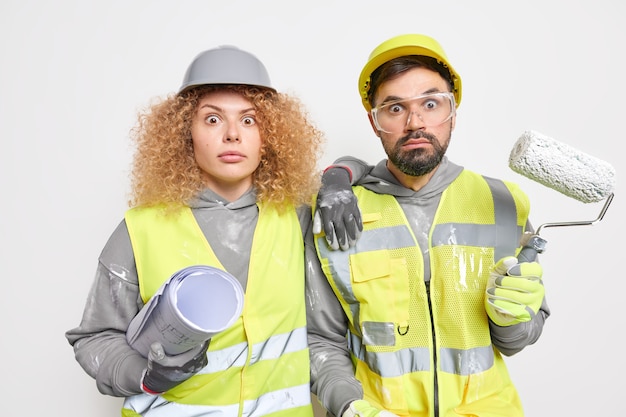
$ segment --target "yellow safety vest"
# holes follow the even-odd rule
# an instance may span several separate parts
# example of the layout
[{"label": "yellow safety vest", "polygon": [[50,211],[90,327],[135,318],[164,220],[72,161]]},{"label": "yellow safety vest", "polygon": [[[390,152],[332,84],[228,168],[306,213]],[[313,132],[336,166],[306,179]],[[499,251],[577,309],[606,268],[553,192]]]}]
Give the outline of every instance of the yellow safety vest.
[{"label": "yellow safety vest", "polygon": [[[165,409],[167,415],[179,417],[203,416],[252,417],[262,416],[281,417],[313,417],[310,397],[309,355],[306,336],[306,317],[304,301],[304,255],[302,231],[294,209],[281,214],[268,206],[259,204],[259,217],[253,241],[242,315],[232,327],[212,338],[208,350],[208,365],[188,380],[159,396],[141,394],[126,398],[121,415],[129,417],[160,415]],[[125,217],[135,256],[141,295],[145,303],[173,273],[187,266],[204,264],[224,269],[205,238],[190,209],[186,207],[178,214],[165,217],[161,208],[136,208],[127,211]]]},{"label": "yellow safety vest", "polygon": [[364,230],[355,247],[347,251],[329,251],[322,236],[316,236],[316,245],[324,271],[349,320],[349,341],[357,379],[363,384],[364,398],[379,408],[386,409],[400,416],[423,417],[477,416],[486,417],[518,417],[523,415],[522,407],[501,355],[491,344],[488,319],[484,307],[485,288],[494,260],[507,255],[514,255],[527,220],[529,205],[526,195],[515,185],[464,171],[443,193],[429,233],[429,245],[431,277],[430,284],[424,281],[422,252],[402,209],[394,196],[377,194],[359,186],[354,188],[363,216]]}]

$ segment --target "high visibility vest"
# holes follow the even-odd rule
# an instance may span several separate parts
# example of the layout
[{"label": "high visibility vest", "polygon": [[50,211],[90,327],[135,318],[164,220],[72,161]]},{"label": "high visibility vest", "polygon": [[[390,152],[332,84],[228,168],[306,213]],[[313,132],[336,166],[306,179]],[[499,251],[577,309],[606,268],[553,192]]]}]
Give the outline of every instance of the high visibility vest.
[{"label": "high visibility vest", "polygon": [[486,417],[518,417],[523,415],[522,406],[500,353],[492,346],[488,320],[484,305],[485,287],[494,261],[506,255],[515,255],[530,210],[527,196],[515,185],[464,171],[443,193],[429,233],[430,283],[425,282],[423,272],[424,258],[406,216],[394,196],[377,194],[359,186],[353,187],[363,216],[364,230],[355,247],[345,251],[330,251],[322,236],[316,236],[316,245],[324,271],[349,320],[349,342],[357,379],[362,383],[365,399],[381,409],[386,409],[400,416],[423,417],[477,416]]},{"label": "high visibility vest", "polygon": [[[130,417],[146,416],[150,417],[165,416],[188,417],[204,416],[249,417],[265,416],[278,417],[313,417],[310,393],[309,355],[306,334],[306,315],[304,301],[304,254],[302,232],[295,210],[289,210],[282,214],[267,206],[259,204],[259,217],[253,240],[242,314],[232,327],[214,336],[211,340],[208,351],[208,365],[188,380],[161,395],[140,394],[125,399],[121,416]],[[164,215],[160,208],[136,208],[128,211],[125,217],[135,256],[141,295],[145,303],[173,273],[187,266],[204,264],[224,269],[205,238],[190,209],[186,208],[176,215]]]}]

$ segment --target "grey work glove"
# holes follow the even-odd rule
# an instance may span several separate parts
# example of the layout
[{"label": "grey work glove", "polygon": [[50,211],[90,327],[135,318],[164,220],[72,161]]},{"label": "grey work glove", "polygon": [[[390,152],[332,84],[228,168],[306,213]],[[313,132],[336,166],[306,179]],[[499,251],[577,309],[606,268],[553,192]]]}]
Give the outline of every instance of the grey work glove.
[{"label": "grey work glove", "polygon": [[141,383],[141,387],[143,391],[149,394],[160,394],[178,385],[191,377],[207,365],[208,361],[206,352],[208,348],[209,342],[207,341],[202,344],[186,352],[180,354],[169,356],[165,353],[162,345],[158,342],[154,342],[151,347],[148,357],[148,364],[147,368],[144,372]]},{"label": "grey work glove", "polygon": [[313,230],[314,235],[321,233],[323,227],[328,245],[333,250],[341,249],[346,250],[355,245],[363,229],[361,214],[356,197],[353,193],[350,176],[350,172],[347,168],[330,166],[322,175],[322,184],[317,196],[316,207],[314,215]]}]

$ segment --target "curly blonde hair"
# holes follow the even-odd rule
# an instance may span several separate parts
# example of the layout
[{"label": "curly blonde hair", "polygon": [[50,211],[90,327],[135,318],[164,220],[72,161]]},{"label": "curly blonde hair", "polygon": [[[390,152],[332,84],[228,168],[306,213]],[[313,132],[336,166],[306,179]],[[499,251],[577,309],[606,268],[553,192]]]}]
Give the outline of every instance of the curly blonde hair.
[{"label": "curly blonde hair", "polygon": [[321,147],[325,140],[323,133],[315,127],[299,99],[289,95],[264,88],[239,85],[221,85],[217,86],[202,86],[180,94],[172,94],[155,102],[145,110],[138,113],[138,122],[130,133],[136,147],[131,174],[131,197],[128,204],[132,207],[161,205],[174,206],[185,206],[205,188],[203,172],[195,161],[191,133],[191,125],[200,100],[209,92],[225,89],[239,93],[252,102],[256,110],[262,140],[260,165],[253,174],[253,183],[256,189],[258,201],[274,204],[279,210],[289,205],[299,205],[311,202],[311,197],[319,186],[317,163],[321,154]]}]

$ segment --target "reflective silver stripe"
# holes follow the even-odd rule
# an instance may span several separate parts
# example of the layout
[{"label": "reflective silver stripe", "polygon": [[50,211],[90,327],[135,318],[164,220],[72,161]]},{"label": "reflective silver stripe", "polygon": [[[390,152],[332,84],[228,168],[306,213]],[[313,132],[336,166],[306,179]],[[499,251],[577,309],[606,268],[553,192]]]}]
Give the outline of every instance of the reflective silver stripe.
[{"label": "reflective silver stripe", "polygon": [[487,177],[484,177],[491,190],[494,201],[495,223],[497,228],[496,232],[497,240],[495,247],[494,258],[495,262],[505,256],[515,255],[514,254],[520,240],[522,229],[523,228],[517,225],[517,212],[514,198],[506,186],[503,181]]},{"label": "reflective silver stripe", "polygon": [[[283,354],[303,350],[307,348],[307,342],[306,327],[296,329],[291,332],[272,336],[267,340],[263,342],[255,344],[252,349],[250,364],[265,360],[270,360],[279,358]],[[224,349],[208,352],[208,365],[197,374],[208,374],[226,370],[231,367],[241,367],[246,364],[248,349],[248,345],[244,342]]]},{"label": "reflective silver stripe", "polygon": [[[336,282],[340,280],[340,277],[350,277],[349,256],[346,256],[346,252],[351,253],[355,253],[356,251],[354,247],[352,247],[342,253],[335,253],[340,251],[332,251],[327,248],[327,244],[324,237],[317,237],[317,243],[321,256],[330,260],[329,264],[330,272]],[[356,300],[353,295],[352,287],[349,281],[342,281],[342,286],[347,289],[341,294],[349,304],[354,304]],[[363,231],[361,237],[358,242],[359,246],[361,244],[361,240],[369,234],[369,231]],[[371,242],[371,239],[366,238],[366,242]]]},{"label": "reflective silver stripe", "polygon": [[453,245],[459,245],[485,247],[493,247],[495,251],[494,257],[496,261],[505,256],[510,256],[514,254],[523,228],[517,225],[517,211],[510,208],[515,208],[515,203],[512,195],[504,183],[500,180],[484,177],[491,190],[494,204],[495,224],[475,224],[449,223],[435,225],[432,235],[432,246]]},{"label": "reflective silver stripe", "polygon": [[440,369],[445,372],[460,375],[469,375],[483,372],[491,368],[494,363],[494,356],[492,346],[486,346],[463,350],[448,348],[442,348],[439,353]]},{"label": "reflective silver stripe", "polygon": [[[191,405],[169,402],[162,397],[144,394],[140,394],[126,399],[123,407],[133,410],[145,417],[198,417],[202,416],[237,417],[239,412],[239,404],[214,406],[200,405]],[[259,417],[285,410],[310,405],[310,384],[304,384],[297,386],[274,391],[263,395],[257,399],[244,402],[242,417]]]},{"label": "reflective silver stripe", "polygon": [[361,324],[361,328],[362,338],[365,345],[374,346],[395,346],[396,342],[395,341],[396,325],[391,322],[384,322],[362,321]]},{"label": "reflective silver stripe", "polygon": [[281,355],[306,349],[308,347],[307,340],[307,332],[306,327],[301,327],[290,332],[271,336],[265,343],[254,344],[251,359],[251,364],[263,360],[269,360],[279,358]]},{"label": "reflective silver stripe", "polygon": [[483,246],[491,247],[495,245],[496,241],[495,233],[496,229],[495,225],[491,224],[482,225],[473,223],[469,224],[457,223],[447,223],[436,225],[432,235],[432,243],[433,247],[445,245]]},{"label": "reflective silver stripe", "polygon": [[303,385],[275,391],[265,394],[255,401],[246,401],[244,404],[243,416],[253,417],[262,416],[284,410],[292,409],[310,404],[311,397],[310,384],[303,384]]},{"label": "reflective silver stripe", "polygon": [[[350,339],[351,350],[358,359],[366,363],[371,370],[382,377],[396,377],[413,372],[430,370],[430,353],[428,348],[423,347],[407,348],[392,352],[367,352],[364,348],[359,337],[350,333]],[[491,368],[495,362],[492,346],[485,346],[464,350],[449,348],[442,348],[439,353],[440,369],[444,372],[460,375],[469,375],[483,372]]]},{"label": "reflective silver stripe", "polygon": [[424,347],[405,348],[394,352],[368,352],[363,346],[359,337],[351,333],[349,334],[350,347],[354,355],[360,360],[366,363],[373,372],[383,377],[396,377],[413,372],[430,370],[430,353],[428,348]]},{"label": "reflective silver stripe", "polygon": [[233,346],[228,347],[224,349],[208,352],[208,364],[202,370],[197,373],[202,374],[208,374],[223,371],[231,367],[235,366],[239,367],[244,366],[247,358],[248,347],[247,343],[243,342]]}]

